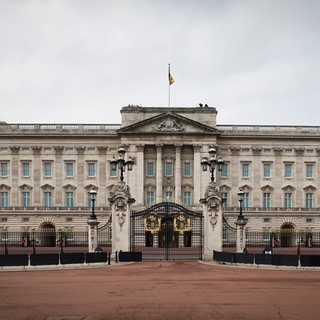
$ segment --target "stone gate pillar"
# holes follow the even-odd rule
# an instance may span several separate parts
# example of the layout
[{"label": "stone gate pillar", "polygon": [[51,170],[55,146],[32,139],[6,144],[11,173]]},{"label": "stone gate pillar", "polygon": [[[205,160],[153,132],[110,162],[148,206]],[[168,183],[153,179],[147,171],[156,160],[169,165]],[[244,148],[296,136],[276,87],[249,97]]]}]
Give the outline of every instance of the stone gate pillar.
[{"label": "stone gate pillar", "polygon": [[222,228],[223,222],[221,205],[222,201],[221,195],[217,186],[215,182],[210,182],[206,190],[204,198],[199,201],[203,204],[204,226],[204,239],[203,256],[203,260],[213,261],[213,251],[222,251]]},{"label": "stone gate pillar", "polygon": [[239,217],[238,218],[236,222],[235,221],[237,233],[236,242],[236,251],[237,253],[241,253],[245,251],[246,246],[245,231],[245,226],[247,223],[247,219]]},{"label": "stone gate pillar", "polygon": [[120,251],[130,251],[130,224],[131,204],[136,201],[131,197],[129,187],[124,181],[120,181],[118,185],[115,186],[114,191],[114,196],[110,200],[112,204],[112,252]]},{"label": "stone gate pillar", "polygon": [[91,219],[89,218],[87,222],[89,227],[88,234],[88,251],[93,253],[98,246],[98,226],[100,222],[96,219]]}]

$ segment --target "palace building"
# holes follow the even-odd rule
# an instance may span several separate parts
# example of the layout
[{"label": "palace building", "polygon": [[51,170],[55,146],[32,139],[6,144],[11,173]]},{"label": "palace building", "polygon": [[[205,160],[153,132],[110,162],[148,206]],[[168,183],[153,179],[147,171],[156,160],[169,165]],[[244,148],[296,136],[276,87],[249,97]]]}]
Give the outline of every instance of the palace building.
[{"label": "palace building", "polygon": [[214,170],[214,177],[223,198],[223,215],[229,225],[233,225],[239,213],[238,193],[240,188],[244,193],[242,205],[244,216],[248,219],[246,229],[269,231],[282,229],[315,231],[320,229],[320,196],[319,192],[320,164],[320,127],[308,126],[227,125],[216,123],[217,111],[215,107],[145,107],[129,105],[121,109],[121,124],[56,124],[46,123],[32,124],[0,122],[0,232],[18,231],[25,232],[44,229],[78,231],[88,230],[87,220],[90,213],[90,192],[93,188],[98,193],[95,203],[96,215],[102,226],[109,221],[111,214],[111,201],[114,186],[119,182],[120,172],[114,169],[111,164],[113,159],[117,159],[120,146],[126,151],[124,157],[133,160],[133,170],[123,172],[123,179],[129,187],[133,200],[132,209],[138,211],[168,200],[198,212],[203,208],[200,202],[210,181],[210,171],[202,171],[201,160],[209,157],[209,148],[216,147],[217,159],[221,158],[224,162],[221,172]]}]

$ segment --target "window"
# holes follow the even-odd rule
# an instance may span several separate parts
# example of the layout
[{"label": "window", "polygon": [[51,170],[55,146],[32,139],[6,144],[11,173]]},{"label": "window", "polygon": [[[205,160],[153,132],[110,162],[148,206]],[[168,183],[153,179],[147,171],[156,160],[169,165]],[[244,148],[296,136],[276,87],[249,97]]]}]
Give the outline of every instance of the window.
[{"label": "window", "polygon": [[191,193],[190,191],[186,191],[184,192],[183,193],[183,204],[187,206],[191,206]]},{"label": "window", "polygon": [[264,218],[263,221],[265,223],[269,223],[270,222],[270,218]]},{"label": "window", "polygon": [[190,177],[191,175],[191,163],[189,162],[184,162],[183,171],[183,175],[187,177]]},{"label": "window", "polygon": [[285,193],[284,203],[284,207],[287,208],[291,208],[292,204],[292,194],[290,193]]},{"label": "window", "polygon": [[73,218],[71,217],[66,217],[65,221],[68,222],[73,222]]},{"label": "window", "polygon": [[286,163],[285,166],[285,177],[287,178],[292,177],[292,164]]},{"label": "window", "polygon": [[222,165],[222,170],[220,174],[221,177],[227,177],[228,175],[228,164],[226,163],[224,163],[223,167]]},{"label": "window", "polygon": [[312,178],[313,176],[313,164],[306,164],[306,177],[308,178]]},{"label": "window", "polygon": [[266,208],[270,208],[271,206],[271,199],[270,194],[269,192],[265,192],[264,194],[263,192],[263,207]]},{"label": "window", "polygon": [[52,205],[52,193],[50,192],[44,192],[44,206],[47,207],[51,207]]},{"label": "window", "polygon": [[227,208],[228,206],[228,194],[227,192],[223,192],[221,193],[222,201],[222,206],[223,208]]},{"label": "window", "polygon": [[263,228],[263,232],[262,236],[264,241],[269,241],[270,239],[270,233],[267,229]]},{"label": "window", "polygon": [[89,163],[88,164],[88,177],[94,177],[96,176],[95,163],[91,162]]},{"label": "window", "polygon": [[267,163],[263,164],[263,174],[264,178],[269,178],[271,175],[271,165],[269,164],[265,164]]},{"label": "window", "polygon": [[22,165],[22,176],[25,177],[30,177],[30,163],[28,162],[23,162]]},{"label": "window", "polygon": [[66,176],[69,177],[73,177],[74,175],[74,163],[72,162],[67,162],[66,165]]},{"label": "window", "polygon": [[73,204],[73,192],[66,192],[66,207],[71,207],[75,206]]},{"label": "window", "polygon": [[154,192],[152,191],[148,191],[146,197],[146,204],[148,205],[152,205],[154,202]]},{"label": "window", "polygon": [[148,163],[147,161],[147,176],[154,176],[154,163],[149,161]]},{"label": "window", "polygon": [[117,169],[115,168],[113,169],[111,165],[111,163],[109,163],[109,171],[110,177],[116,177],[117,175]]},{"label": "window", "polygon": [[242,164],[242,177],[249,177],[249,164]]},{"label": "window", "polygon": [[30,207],[30,192],[22,192],[22,206],[25,207]]},{"label": "window", "polygon": [[74,232],[70,231],[67,231],[66,234],[66,241],[74,241]]},{"label": "window", "polygon": [[8,207],[9,205],[9,201],[8,192],[2,192],[0,193],[1,201],[1,207]]},{"label": "window", "polygon": [[172,201],[173,198],[172,191],[168,191],[166,192],[165,193],[165,197],[166,201]]},{"label": "window", "polygon": [[0,169],[0,173],[1,177],[7,177],[8,175],[8,163],[6,162],[1,162]]},{"label": "window", "polygon": [[249,206],[249,194],[248,192],[244,192],[243,197],[243,202],[242,204],[243,208],[248,208]]},{"label": "window", "polygon": [[313,193],[306,193],[306,208],[313,208]]},{"label": "window", "polygon": [[22,220],[23,223],[25,223],[29,222],[29,217],[23,217]]},{"label": "window", "polygon": [[47,177],[52,177],[52,163],[50,162],[45,162],[44,165],[44,176]]},{"label": "window", "polygon": [[171,162],[165,162],[165,176],[173,176],[173,163]]}]

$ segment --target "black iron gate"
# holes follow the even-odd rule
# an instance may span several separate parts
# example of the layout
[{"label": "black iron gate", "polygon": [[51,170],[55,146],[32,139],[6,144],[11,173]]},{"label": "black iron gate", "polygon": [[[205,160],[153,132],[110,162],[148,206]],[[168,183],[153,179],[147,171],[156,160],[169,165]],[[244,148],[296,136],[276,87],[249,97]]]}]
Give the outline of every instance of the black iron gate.
[{"label": "black iron gate", "polygon": [[132,212],[131,219],[131,251],[136,252],[142,252],[142,256],[143,260],[202,260],[203,238],[203,219],[202,212],[198,212],[192,211],[178,204],[170,202],[164,202],[155,205],[143,211],[137,212]]}]

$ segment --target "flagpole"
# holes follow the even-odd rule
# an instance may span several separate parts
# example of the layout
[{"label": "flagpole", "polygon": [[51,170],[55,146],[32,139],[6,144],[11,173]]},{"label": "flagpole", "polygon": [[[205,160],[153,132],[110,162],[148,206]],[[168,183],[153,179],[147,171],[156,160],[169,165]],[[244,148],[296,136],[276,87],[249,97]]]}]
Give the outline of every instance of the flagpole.
[{"label": "flagpole", "polygon": [[168,90],[168,105],[170,108],[170,84],[171,86],[170,81],[170,64],[168,64],[168,75],[169,79]]}]

